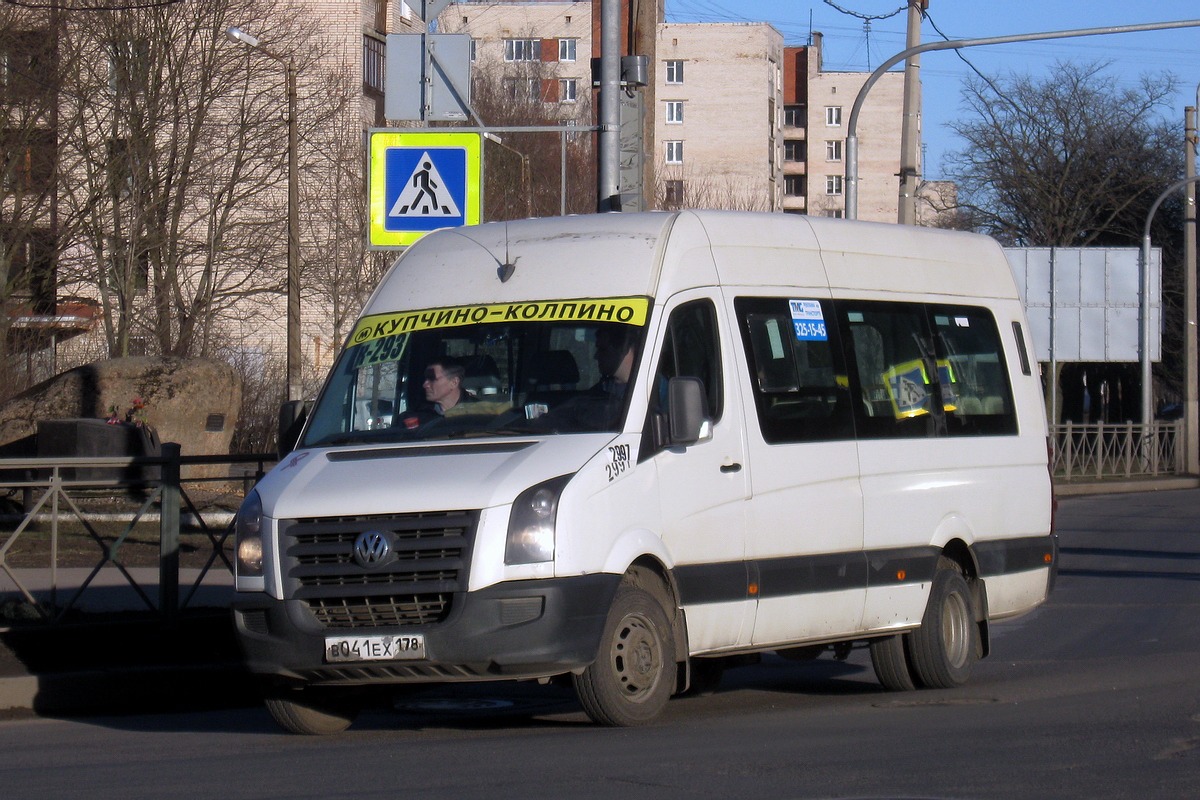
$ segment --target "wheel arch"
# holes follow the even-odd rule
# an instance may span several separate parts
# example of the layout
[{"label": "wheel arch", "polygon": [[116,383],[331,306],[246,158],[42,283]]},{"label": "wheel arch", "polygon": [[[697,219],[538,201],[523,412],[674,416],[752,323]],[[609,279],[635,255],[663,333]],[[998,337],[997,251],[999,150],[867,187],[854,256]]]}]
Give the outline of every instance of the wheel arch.
[{"label": "wheel arch", "polygon": [[961,538],[955,537],[948,540],[941,550],[941,556],[955,563],[961,571],[971,592],[972,602],[977,625],[979,629],[980,658],[986,657],[990,652],[989,614],[985,581],[980,576],[979,565],[972,548]]},{"label": "wheel arch", "polygon": [[[625,574],[627,579],[631,577],[645,587],[647,580],[659,584],[666,595],[661,598],[664,602],[664,609],[671,621],[676,663],[682,665],[688,661],[688,649],[686,621],[679,597],[679,590],[672,571],[660,560],[650,555],[642,555],[632,562]],[[677,681],[677,691],[685,691],[687,684],[686,678],[681,669],[681,676]]]}]

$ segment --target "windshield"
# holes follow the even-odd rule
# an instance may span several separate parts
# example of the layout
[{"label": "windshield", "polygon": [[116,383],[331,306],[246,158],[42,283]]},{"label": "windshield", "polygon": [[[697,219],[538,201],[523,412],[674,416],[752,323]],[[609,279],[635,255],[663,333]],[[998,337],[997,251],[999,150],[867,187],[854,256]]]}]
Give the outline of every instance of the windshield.
[{"label": "windshield", "polygon": [[650,299],[638,297],[494,304],[375,315],[360,320],[332,372],[314,410],[301,446],[326,446],[362,442],[383,442],[498,435],[618,431],[626,410],[630,377],[640,354]]}]

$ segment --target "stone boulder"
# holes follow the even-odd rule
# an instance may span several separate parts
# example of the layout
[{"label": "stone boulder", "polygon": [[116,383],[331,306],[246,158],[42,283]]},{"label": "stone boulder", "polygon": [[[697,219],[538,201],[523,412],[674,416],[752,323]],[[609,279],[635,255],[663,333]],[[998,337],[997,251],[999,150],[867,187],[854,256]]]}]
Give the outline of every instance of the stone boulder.
[{"label": "stone boulder", "polygon": [[241,401],[241,381],[232,367],[219,360],[154,357],[133,357],[96,362],[71,370],[35,386],[0,405],[0,447],[6,455],[33,455],[32,443],[40,420],[76,418],[108,418],[113,407],[122,420],[139,396],[146,405],[138,415],[157,430],[160,441],[179,443],[183,455],[228,455]]}]

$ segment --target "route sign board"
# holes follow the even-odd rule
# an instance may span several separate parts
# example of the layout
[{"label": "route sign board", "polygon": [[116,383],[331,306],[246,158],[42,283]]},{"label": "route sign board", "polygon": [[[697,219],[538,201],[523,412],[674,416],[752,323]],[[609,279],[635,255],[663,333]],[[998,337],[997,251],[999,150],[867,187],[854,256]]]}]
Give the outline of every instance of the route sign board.
[{"label": "route sign board", "polygon": [[481,136],[478,132],[405,131],[394,129],[370,131],[368,188],[369,218],[368,243],[370,247],[382,249],[408,246],[433,229],[478,224],[481,219],[482,202],[481,183]]}]

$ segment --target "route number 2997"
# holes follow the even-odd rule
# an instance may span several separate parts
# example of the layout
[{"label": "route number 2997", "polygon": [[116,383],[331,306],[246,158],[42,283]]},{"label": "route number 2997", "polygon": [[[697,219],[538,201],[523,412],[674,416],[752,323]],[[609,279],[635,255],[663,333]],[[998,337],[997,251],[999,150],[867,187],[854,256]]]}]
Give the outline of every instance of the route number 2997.
[{"label": "route number 2997", "polygon": [[607,477],[610,482],[629,469],[631,465],[630,461],[631,449],[629,444],[609,446],[608,449],[610,458],[606,466]]}]

